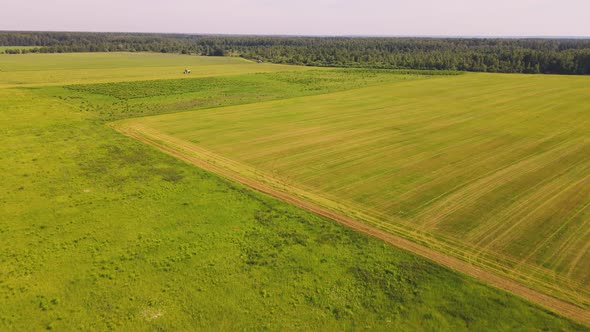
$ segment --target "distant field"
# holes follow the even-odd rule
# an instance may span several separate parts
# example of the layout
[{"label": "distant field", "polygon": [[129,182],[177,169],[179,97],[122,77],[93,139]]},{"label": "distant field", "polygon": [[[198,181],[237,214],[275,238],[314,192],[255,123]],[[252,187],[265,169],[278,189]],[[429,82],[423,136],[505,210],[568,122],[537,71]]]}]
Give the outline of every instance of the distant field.
[{"label": "distant field", "polygon": [[[59,85],[81,83],[114,82],[122,81],[204,77],[209,76],[234,75],[259,72],[271,72],[289,70],[307,70],[311,68],[282,65],[260,64],[240,58],[218,57],[201,57],[186,55],[147,53],[72,53],[68,54],[27,54],[16,57],[12,55],[0,54],[0,87],[22,86]],[[185,68],[191,69],[192,73],[188,75],[182,74]]]},{"label": "distant field", "polygon": [[87,110],[91,109],[100,113],[103,118],[111,120],[155,114],[173,113],[187,110],[282,99],[321,94],[368,86],[401,81],[427,79],[433,76],[427,72],[350,69],[331,69],[313,69],[302,71],[286,71],[264,72],[245,75],[174,79],[88,84],[67,85],[66,88],[74,92],[100,94],[102,103],[109,103],[108,107],[101,107],[91,100],[81,108]]},{"label": "distant field", "polygon": [[[588,331],[588,328],[506,292],[365,235],[171,157],[109,128],[111,121],[132,117],[200,109],[206,114],[213,112],[207,108],[267,101],[317,95],[367,86],[440,80],[429,73],[302,68],[253,64],[237,59],[192,57],[161,54],[107,54],[18,55],[0,58],[0,65],[11,72],[0,72],[0,284],[0,331],[58,330],[170,330],[323,330],[441,330],[445,331],[522,330]],[[196,74],[190,78],[177,73],[189,64]],[[239,146],[251,150],[250,143],[244,139]]]},{"label": "distant field", "polygon": [[404,82],[317,96],[127,120],[122,124],[154,136],[187,153],[204,150],[202,157],[237,172],[367,221],[389,231],[428,245],[582,306],[590,306],[590,158],[590,105],[587,101],[590,88],[590,78],[581,77],[470,74],[463,76]]}]

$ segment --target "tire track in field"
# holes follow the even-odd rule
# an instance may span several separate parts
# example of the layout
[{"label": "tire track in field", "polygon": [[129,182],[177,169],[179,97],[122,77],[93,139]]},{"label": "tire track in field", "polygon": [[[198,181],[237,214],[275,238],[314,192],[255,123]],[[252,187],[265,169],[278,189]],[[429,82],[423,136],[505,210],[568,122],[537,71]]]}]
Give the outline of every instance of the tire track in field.
[{"label": "tire track in field", "polygon": [[333,220],[356,231],[372,236],[401,249],[409,251],[453,270],[469,275],[493,286],[517,295],[540,306],[586,325],[590,327],[590,310],[585,309],[527,287],[515,281],[474,266],[467,262],[440,252],[399,236],[395,235],[311,202],[305,199],[279,190],[220,166],[183,152],[182,146],[170,146],[166,141],[165,135],[159,133],[151,128],[149,134],[141,130],[141,126],[134,127],[127,121],[111,123],[111,127],[125,135],[150,145],[165,153],[230,180],[235,181],[266,194],[282,200],[316,214]]}]

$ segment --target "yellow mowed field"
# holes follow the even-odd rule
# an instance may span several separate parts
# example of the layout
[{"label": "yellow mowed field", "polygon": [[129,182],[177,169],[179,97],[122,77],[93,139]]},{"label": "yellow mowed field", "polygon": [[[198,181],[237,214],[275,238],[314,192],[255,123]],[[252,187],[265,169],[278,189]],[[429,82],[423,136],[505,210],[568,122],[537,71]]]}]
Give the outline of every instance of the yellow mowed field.
[{"label": "yellow mowed field", "polygon": [[135,129],[174,147],[181,152],[194,154],[227,169],[338,211],[516,280],[536,289],[587,308],[590,304],[590,105],[590,78],[582,77],[487,74],[467,74],[459,76],[396,83],[317,96],[125,120],[115,126]]}]

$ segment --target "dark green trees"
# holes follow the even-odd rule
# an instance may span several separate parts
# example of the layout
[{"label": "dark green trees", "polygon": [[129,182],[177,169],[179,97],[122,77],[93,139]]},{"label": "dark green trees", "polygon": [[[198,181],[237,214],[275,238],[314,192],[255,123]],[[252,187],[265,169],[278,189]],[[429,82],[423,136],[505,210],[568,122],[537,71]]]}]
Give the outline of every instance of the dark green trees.
[{"label": "dark green trees", "polygon": [[269,62],[304,65],[350,67],[429,69],[521,73],[590,74],[590,39],[483,39],[437,38],[293,37],[184,35],[176,34],[96,33],[49,32],[0,32],[0,46],[38,46],[40,52],[82,52],[115,51],[162,52],[216,56],[237,55],[251,59],[258,59]]}]

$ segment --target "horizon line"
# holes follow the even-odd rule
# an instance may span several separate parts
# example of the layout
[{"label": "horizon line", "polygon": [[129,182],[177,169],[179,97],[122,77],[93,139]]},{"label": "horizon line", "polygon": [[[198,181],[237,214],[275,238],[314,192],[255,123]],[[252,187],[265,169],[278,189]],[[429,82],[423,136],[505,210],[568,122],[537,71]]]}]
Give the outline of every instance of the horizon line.
[{"label": "horizon line", "polygon": [[209,33],[177,32],[149,32],[127,31],[94,31],[72,30],[4,30],[0,29],[0,32],[17,32],[40,33],[87,33],[106,34],[110,33],[125,34],[147,34],[176,35],[201,36],[216,36],[271,37],[304,37],[327,38],[411,38],[462,39],[532,39],[590,39],[590,36],[562,35],[479,35],[430,35],[426,34],[422,35],[378,35],[356,34],[268,34],[246,33]]}]

